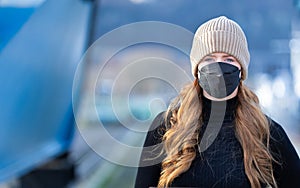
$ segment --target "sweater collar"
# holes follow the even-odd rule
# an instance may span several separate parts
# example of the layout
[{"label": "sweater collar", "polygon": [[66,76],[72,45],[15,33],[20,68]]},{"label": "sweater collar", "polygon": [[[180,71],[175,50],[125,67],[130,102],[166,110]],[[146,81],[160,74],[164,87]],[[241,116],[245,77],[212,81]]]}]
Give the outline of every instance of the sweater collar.
[{"label": "sweater collar", "polygon": [[213,101],[203,96],[202,97],[203,111],[202,109],[203,116],[203,121],[204,123],[208,123],[208,121],[215,122],[231,123],[234,120],[235,116],[236,109],[238,101],[237,96],[228,100],[224,101]]}]

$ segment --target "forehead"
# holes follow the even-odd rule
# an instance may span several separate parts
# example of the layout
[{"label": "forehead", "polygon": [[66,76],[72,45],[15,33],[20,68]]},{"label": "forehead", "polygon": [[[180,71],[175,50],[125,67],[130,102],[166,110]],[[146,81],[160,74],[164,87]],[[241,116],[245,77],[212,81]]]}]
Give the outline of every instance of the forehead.
[{"label": "forehead", "polygon": [[209,54],[206,56],[204,57],[221,57],[226,58],[227,57],[231,57],[235,59],[237,59],[235,57],[229,54],[221,52],[217,52]]}]

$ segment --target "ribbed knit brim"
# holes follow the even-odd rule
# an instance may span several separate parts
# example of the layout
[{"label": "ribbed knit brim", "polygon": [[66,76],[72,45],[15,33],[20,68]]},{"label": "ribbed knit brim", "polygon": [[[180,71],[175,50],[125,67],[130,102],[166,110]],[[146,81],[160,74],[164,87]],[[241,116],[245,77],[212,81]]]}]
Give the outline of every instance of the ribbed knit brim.
[{"label": "ribbed knit brim", "polygon": [[193,44],[191,50],[190,57],[192,72],[195,77],[197,76],[198,66],[199,62],[206,56],[212,53],[219,52],[226,53],[233,56],[238,60],[241,65],[242,69],[242,79],[247,79],[248,67],[250,60],[250,53],[249,55],[247,40],[243,31],[239,25],[234,21],[229,19],[224,16],[222,16],[210,20],[201,25],[197,30],[194,36]]}]

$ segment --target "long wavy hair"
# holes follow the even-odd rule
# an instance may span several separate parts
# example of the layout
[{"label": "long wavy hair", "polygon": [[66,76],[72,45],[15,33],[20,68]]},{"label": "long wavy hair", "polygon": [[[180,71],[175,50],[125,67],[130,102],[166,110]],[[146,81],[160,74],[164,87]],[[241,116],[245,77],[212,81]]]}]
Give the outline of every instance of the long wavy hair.
[{"label": "long wavy hair", "polygon": [[[173,180],[181,174],[188,170],[196,155],[199,137],[199,131],[202,125],[202,102],[201,100],[202,90],[198,83],[198,78],[195,82],[187,85],[183,88],[178,97],[173,100],[169,106],[165,117],[166,131],[163,137],[165,158],[162,162],[162,169],[158,185],[158,187],[166,187],[170,186]],[[242,147],[245,173],[250,183],[252,188],[256,188],[261,187],[261,183],[277,188],[277,185],[273,174],[272,161],[275,161],[270,152],[269,147],[270,132],[268,120],[260,108],[258,97],[240,81],[238,94],[238,101],[235,119],[235,134]]]}]

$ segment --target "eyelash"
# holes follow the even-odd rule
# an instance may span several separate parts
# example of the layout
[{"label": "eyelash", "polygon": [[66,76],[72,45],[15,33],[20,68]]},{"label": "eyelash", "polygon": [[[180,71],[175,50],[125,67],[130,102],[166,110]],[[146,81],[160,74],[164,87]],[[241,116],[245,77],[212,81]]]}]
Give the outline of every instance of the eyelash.
[{"label": "eyelash", "polygon": [[[226,62],[230,62],[231,63],[236,61],[232,58],[226,58],[225,60]],[[205,58],[204,61],[209,62],[215,61],[215,59],[213,58]]]},{"label": "eyelash", "polygon": [[212,58],[205,58],[204,61],[211,62],[215,60]]},{"label": "eyelash", "polygon": [[231,62],[231,63],[234,62],[234,59],[230,58],[228,58],[224,61]]}]

